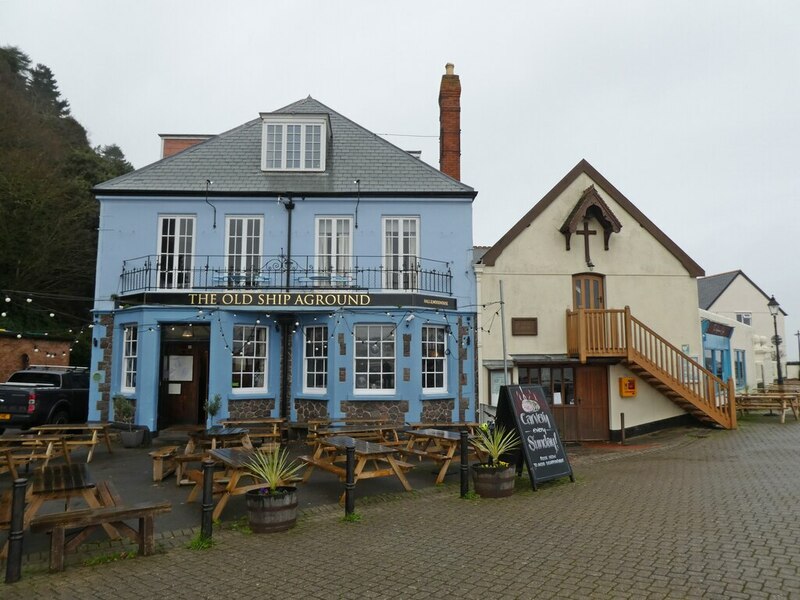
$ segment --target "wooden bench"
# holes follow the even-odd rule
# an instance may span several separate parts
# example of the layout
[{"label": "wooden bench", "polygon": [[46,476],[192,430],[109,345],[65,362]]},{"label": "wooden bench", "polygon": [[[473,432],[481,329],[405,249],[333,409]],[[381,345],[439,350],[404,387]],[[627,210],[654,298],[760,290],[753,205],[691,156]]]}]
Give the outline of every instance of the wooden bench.
[{"label": "wooden bench", "polygon": [[346,469],[332,463],[332,462],[319,458],[319,459],[306,455],[297,457],[300,461],[314,466],[337,475],[343,480],[346,476]]},{"label": "wooden bench", "polygon": [[153,463],[153,482],[159,482],[174,472],[177,467],[176,457],[180,450],[180,446],[165,446],[149,453]]},{"label": "wooden bench", "polygon": [[736,409],[743,415],[745,411],[754,410],[759,410],[780,411],[780,422],[785,424],[785,415],[787,410],[791,410],[796,420],[800,420],[800,406],[798,406],[798,394],[774,393],[758,393],[741,395],[736,397]]},{"label": "wooden bench", "polygon": [[423,422],[419,423],[410,423],[406,426],[411,429],[436,429],[460,432],[462,429],[466,429],[470,435],[475,435],[476,431],[480,426],[480,424],[476,422]]},{"label": "wooden bench", "polygon": [[32,427],[30,431],[41,435],[60,436],[64,438],[64,445],[66,450],[70,451],[77,448],[88,447],[87,463],[91,462],[95,447],[103,440],[109,453],[113,453],[109,432],[110,425],[106,423],[88,423],[86,424],[51,424]]},{"label": "wooden bench", "polygon": [[[286,420],[282,418],[265,418],[261,419],[229,419],[221,420],[220,423],[223,427],[240,428],[248,429],[250,439],[252,443],[260,447],[265,445],[270,445],[281,442],[285,428]],[[272,447],[267,446],[266,450]]]},{"label": "wooden bench", "polygon": [[[123,506],[113,506],[50,514],[34,518],[31,522],[31,532],[36,533],[42,532],[51,533],[50,554],[50,571],[60,571],[64,569],[64,559],[65,553],[73,550],[84,541],[93,527],[104,524],[109,524],[138,544],[138,553],[143,556],[152,555],[155,549],[154,536],[154,515],[171,511],[171,503],[167,502],[155,503],[149,502]],[[130,519],[138,519],[138,531],[123,522]],[[81,529],[67,541],[67,529]]]}]

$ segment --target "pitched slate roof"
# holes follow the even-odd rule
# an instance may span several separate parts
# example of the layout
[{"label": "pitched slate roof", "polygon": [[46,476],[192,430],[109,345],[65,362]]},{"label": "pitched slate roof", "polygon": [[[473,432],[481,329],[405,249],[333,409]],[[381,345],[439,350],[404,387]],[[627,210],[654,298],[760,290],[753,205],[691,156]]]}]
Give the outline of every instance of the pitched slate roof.
[{"label": "pitched slate roof", "polygon": [[[741,270],[736,270],[706,277],[698,278],[698,285],[699,307],[704,310],[710,310],[710,308],[738,276],[742,277],[748,282],[759,292],[760,292],[768,303],[770,297]],[[782,307],[778,309],[784,316],[788,315]]]},{"label": "pitched slate roof", "polygon": [[704,270],[673,241],[651,221],[629,200],[592,166],[584,158],[536,204],[507,232],[483,256],[480,262],[492,267],[504,249],[523,231],[549,206],[554,202],[581,173],[585,173],[596,183],[680,262],[692,277],[698,277],[704,275]]},{"label": "pitched slate roof", "polygon": [[727,272],[698,279],[698,287],[699,307],[704,310],[708,310],[725,290],[742,271],[737,270],[735,271]]},{"label": "pitched slate roof", "polygon": [[340,195],[355,196],[357,187],[354,181],[359,179],[361,195],[429,195],[476,196],[474,189],[450,177],[336,112],[309,96],[274,112],[289,114],[328,114],[330,123],[329,144],[325,172],[265,172],[261,170],[261,152],[262,120],[258,118],[169,157],[122,176],[100,184],[93,189],[97,195],[124,194],[193,194],[205,193],[207,178],[213,182],[209,195],[231,194],[240,195],[273,195],[291,193],[295,195]]}]

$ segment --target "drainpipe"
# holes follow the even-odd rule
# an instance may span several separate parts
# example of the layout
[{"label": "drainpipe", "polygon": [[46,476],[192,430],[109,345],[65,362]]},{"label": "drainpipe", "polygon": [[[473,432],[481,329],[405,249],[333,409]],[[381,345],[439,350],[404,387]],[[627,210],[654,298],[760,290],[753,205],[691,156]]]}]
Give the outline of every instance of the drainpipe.
[{"label": "drainpipe", "polygon": [[288,197],[286,201],[280,201],[286,209],[288,213],[287,247],[286,269],[285,282],[286,292],[290,292],[290,281],[291,271],[290,267],[291,263],[291,251],[292,229],[292,215],[295,204],[292,198]]}]

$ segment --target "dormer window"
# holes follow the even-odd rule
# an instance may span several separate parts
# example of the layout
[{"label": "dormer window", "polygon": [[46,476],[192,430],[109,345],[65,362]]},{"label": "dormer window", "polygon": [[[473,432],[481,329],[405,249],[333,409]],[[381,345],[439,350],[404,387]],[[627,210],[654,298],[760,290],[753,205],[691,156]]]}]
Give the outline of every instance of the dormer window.
[{"label": "dormer window", "polygon": [[276,113],[261,114],[263,124],[261,169],[265,171],[323,171],[325,166],[327,135],[328,128],[327,117],[323,115],[305,115],[301,116]]}]

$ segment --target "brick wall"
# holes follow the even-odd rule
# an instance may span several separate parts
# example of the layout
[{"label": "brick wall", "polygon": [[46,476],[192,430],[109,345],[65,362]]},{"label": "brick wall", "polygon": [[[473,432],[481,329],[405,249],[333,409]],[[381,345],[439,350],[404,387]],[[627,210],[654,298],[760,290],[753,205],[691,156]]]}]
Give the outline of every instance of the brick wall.
[{"label": "brick wall", "polygon": [[[34,339],[24,338],[18,339],[15,335],[10,337],[3,335],[0,339],[0,382],[5,382],[11,374],[31,364],[61,366],[69,366],[69,341],[62,341],[46,339]],[[53,357],[47,357],[47,353],[56,355]],[[24,359],[27,354],[27,365]]]},{"label": "brick wall", "polygon": [[461,88],[459,76],[453,73],[453,65],[449,63],[446,66],[446,74],[442,76],[439,96],[440,118],[440,171],[460,181],[460,106]]}]

